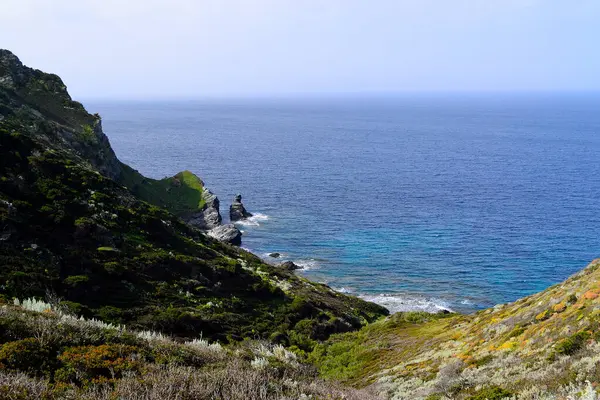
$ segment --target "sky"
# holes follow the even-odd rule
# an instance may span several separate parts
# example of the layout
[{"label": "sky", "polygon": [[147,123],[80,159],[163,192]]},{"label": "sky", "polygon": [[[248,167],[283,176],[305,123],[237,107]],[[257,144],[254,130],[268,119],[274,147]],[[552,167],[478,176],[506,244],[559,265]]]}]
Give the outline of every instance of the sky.
[{"label": "sky", "polygon": [[60,75],[74,97],[90,99],[197,98],[209,97],[417,92],[482,91],[600,91],[600,1],[596,0],[0,0],[0,48],[10,49],[27,65]]}]

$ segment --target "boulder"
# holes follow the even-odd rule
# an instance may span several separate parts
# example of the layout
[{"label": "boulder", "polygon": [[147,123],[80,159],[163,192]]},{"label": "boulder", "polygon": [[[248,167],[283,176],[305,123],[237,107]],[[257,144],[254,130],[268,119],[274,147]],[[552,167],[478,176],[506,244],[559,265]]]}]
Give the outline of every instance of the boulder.
[{"label": "boulder", "polygon": [[253,215],[247,211],[244,206],[242,202],[242,196],[239,194],[235,196],[233,203],[230,207],[230,221],[234,222],[248,218]]},{"label": "boulder", "polygon": [[214,239],[234,245],[239,246],[241,245],[241,240],[242,234],[240,230],[236,228],[233,224],[229,224],[216,227],[208,231],[207,234]]},{"label": "boulder", "polygon": [[282,263],[279,266],[289,271],[294,271],[300,269],[301,269],[301,267],[291,261],[287,261]]},{"label": "boulder", "polygon": [[278,258],[282,255],[279,253],[276,252],[268,254],[270,258],[271,257],[274,258]]}]

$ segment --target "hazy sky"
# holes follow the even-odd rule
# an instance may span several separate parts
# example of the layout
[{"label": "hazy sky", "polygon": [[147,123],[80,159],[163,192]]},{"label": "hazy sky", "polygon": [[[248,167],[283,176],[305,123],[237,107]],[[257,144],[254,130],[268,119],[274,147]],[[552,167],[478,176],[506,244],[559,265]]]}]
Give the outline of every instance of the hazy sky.
[{"label": "hazy sky", "polygon": [[75,98],[122,97],[188,97],[356,92],[532,90],[600,90],[600,0],[0,0],[0,46],[14,52],[28,65],[59,74],[65,81]]}]

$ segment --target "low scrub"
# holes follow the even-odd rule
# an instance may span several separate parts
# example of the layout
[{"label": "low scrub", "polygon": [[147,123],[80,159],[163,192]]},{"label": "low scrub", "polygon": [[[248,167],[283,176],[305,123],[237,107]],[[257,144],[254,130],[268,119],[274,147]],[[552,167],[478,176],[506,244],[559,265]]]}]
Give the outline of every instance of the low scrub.
[{"label": "low scrub", "polygon": [[106,324],[99,321],[72,317],[45,303],[38,301],[18,302],[24,306],[0,306],[0,328],[5,328],[0,343],[0,398],[20,400],[39,399],[53,400],[64,399],[136,400],[183,399],[273,400],[290,399],[373,400],[379,398],[372,392],[341,387],[336,383],[319,380],[314,368],[301,362],[297,355],[281,346],[263,342],[246,341],[226,347],[201,338],[185,341],[174,341],[169,336],[154,332],[137,332],[125,327]]}]

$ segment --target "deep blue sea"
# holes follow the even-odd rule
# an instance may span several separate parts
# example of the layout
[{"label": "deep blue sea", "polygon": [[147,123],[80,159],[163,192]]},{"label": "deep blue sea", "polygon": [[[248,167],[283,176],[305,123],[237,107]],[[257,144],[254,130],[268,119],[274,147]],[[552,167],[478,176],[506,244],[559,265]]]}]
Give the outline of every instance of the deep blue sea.
[{"label": "deep blue sea", "polygon": [[446,308],[466,312],[518,299],[561,281],[600,255],[600,94],[440,94],[371,97],[130,102],[87,102],[88,111],[102,114],[104,129],[120,159],[147,175],[158,179],[188,169],[199,175],[220,198],[225,219],[234,194],[242,193],[246,207],[258,216],[242,226],[244,247],[263,257],[275,251],[305,267],[301,274],[390,307],[391,311]]}]

